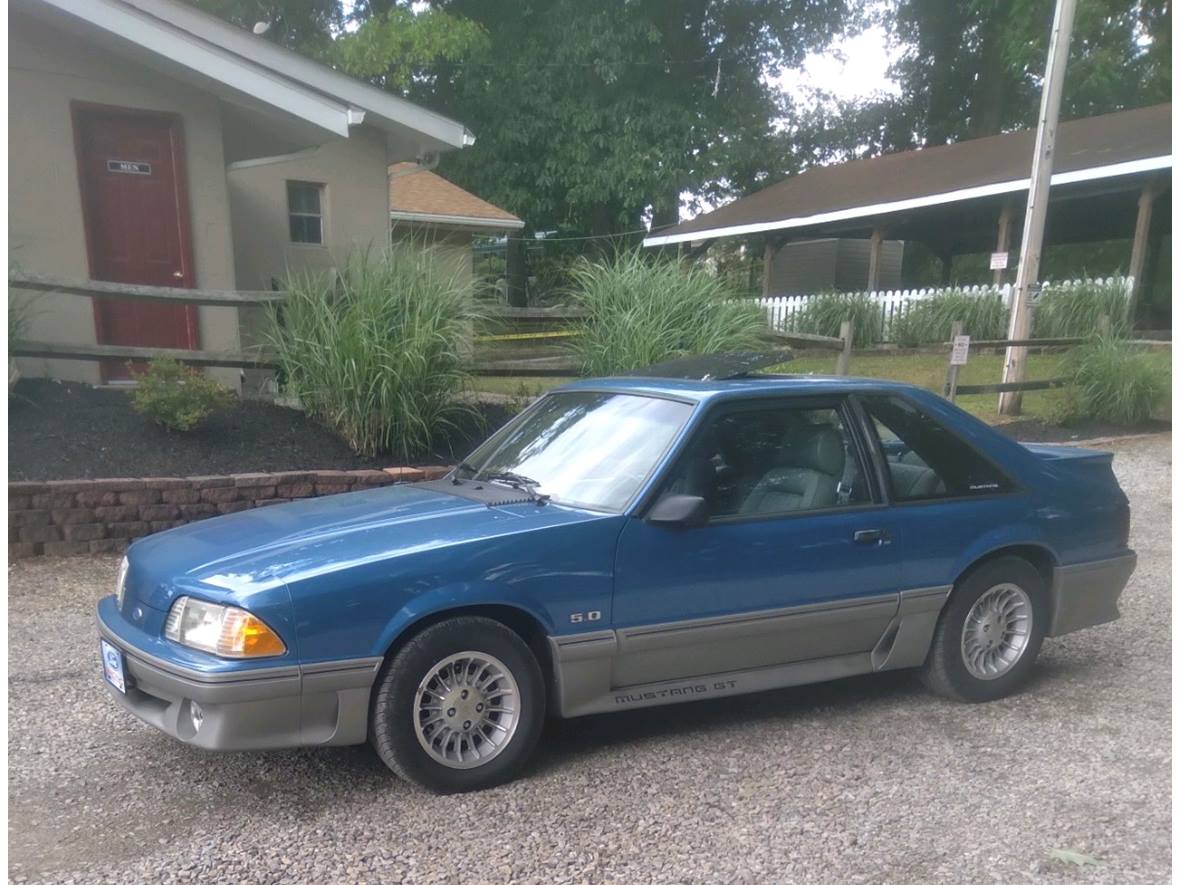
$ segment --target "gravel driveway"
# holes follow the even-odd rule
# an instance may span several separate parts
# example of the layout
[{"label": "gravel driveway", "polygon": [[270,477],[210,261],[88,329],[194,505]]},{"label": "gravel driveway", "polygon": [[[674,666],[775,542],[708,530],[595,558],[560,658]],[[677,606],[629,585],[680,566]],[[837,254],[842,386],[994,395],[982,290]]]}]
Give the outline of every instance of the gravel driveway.
[{"label": "gravel driveway", "polygon": [[[951,882],[1162,882],[1170,878],[1170,436],[1114,443],[1118,476],[1131,498],[1139,567],[1125,595],[1121,621],[1046,643],[1034,681],[1021,695],[985,706],[966,706],[929,697],[907,673],[853,679],[822,686],[557,723],[550,727],[526,779],[486,793],[439,799],[394,779],[367,748],[208,756],[173,742],[118,710],[102,688],[92,603],[113,589],[115,558],[26,561],[10,568],[9,873],[17,881],[57,881],[396,882]],[[1053,849],[1070,849],[1100,862],[1079,866],[1051,857]]]}]

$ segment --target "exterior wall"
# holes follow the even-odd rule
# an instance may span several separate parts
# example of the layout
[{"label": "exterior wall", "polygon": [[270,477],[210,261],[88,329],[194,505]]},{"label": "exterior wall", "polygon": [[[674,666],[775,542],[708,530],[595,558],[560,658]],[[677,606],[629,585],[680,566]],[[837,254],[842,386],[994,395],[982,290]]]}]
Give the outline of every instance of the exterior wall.
[{"label": "exterior wall", "polygon": [[[774,255],[771,273],[770,295],[812,294],[827,290],[844,291],[865,291],[867,284],[870,245],[868,239],[826,238],[787,243]],[[894,240],[882,242],[880,281],[880,289],[896,288],[900,285],[903,242]]]},{"label": "exterior wall", "polygon": [[771,295],[809,293],[829,290],[835,287],[835,268],[839,242],[834,239],[821,239],[784,244],[775,254],[772,263],[769,291]]},{"label": "exterior wall", "polygon": [[[9,260],[23,271],[85,280],[89,274],[70,105],[74,101],[176,113],[182,118],[193,258],[198,288],[231,289],[235,287],[229,202],[224,166],[220,107],[212,96],[13,12],[9,20]],[[93,308],[90,299],[49,293],[31,297],[30,339],[73,344],[96,344]],[[199,335],[202,349],[231,351],[239,348],[237,309],[223,307],[199,307]],[[86,361],[18,359],[23,374],[99,383],[98,365]],[[232,369],[211,369],[210,374],[237,390],[239,373]]]},{"label": "exterior wall", "polygon": [[[836,267],[836,288],[840,291],[864,291],[867,287],[871,242],[867,239],[840,239],[839,244],[839,255]],[[896,240],[884,240],[881,245],[878,289],[885,290],[900,287],[902,258],[904,249],[904,242]]]},{"label": "exterior wall", "polygon": [[[270,289],[274,280],[281,280],[288,270],[322,272],[343,266],[354,249],[383,248],[389,236],[387,158],[385,139],[377,132],[355,127],[348,140],[325,145],[299,154],[233,164],[227,172],[233,227],[235,232],[234,257],[238,285],[243,289]],[[316,245],[290,242],[286,183],[289,179],[324,184],[323,213],[324,244]]]},{"label": "exterior wall", "polygon": [[448,230],[432,226],[419,225],[404,221],[393,223],[391,239],[408,239],[437,247],[445,260],[454,262],[456,273],[463,278],[470,279],[474,273],[472,247],[473,233],[461,230]]}]

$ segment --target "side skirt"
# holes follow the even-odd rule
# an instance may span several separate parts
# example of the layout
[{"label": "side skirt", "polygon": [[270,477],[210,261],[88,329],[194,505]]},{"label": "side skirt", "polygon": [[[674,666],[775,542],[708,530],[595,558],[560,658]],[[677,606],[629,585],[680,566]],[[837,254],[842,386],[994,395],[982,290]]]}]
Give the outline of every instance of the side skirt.
[{"label": "side skirt", "polygon": [[[735,670],[688,678],[619,686],[614,684],[613,668],[620,651],[619,634],[613,629],[562,637],[550,637],[558,696],[556,705],[564,718],[755,692],[826,681],[879,671],[919,666],[925,659],[941,609],[952,588],[945,586],[900,592],[897,610],[870,651],[816,658],[771,666]],[[692,649],[691,634],[684,647]]]}]

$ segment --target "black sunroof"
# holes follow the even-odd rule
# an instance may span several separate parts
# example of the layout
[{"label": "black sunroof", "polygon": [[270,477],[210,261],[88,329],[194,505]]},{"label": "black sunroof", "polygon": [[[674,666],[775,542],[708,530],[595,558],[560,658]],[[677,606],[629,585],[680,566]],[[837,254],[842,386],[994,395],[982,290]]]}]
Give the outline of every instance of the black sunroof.
[{"label": "black sunroof", "polygon": [[756,352],[744,351],[700,355],[676,359],[655,364],[624,374],[634,377],[669,378],[691,380],[725,380],[743,377],[758,369],[786,362],[793,358],[789,351]]}]

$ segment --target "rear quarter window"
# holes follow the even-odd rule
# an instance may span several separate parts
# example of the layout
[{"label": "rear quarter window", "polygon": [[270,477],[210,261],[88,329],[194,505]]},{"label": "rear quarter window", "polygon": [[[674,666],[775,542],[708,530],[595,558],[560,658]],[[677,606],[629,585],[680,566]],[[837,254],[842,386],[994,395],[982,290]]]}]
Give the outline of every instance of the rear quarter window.
[{"label": "rear quarter window", "polygon": [[1012,481],[990,461],[934,418],[904,398],[885,396],[865,396],[860,399],[871,420],[886,468],[893,499],[899,502],[992,495],[1011,491],[1014,487]]}]

